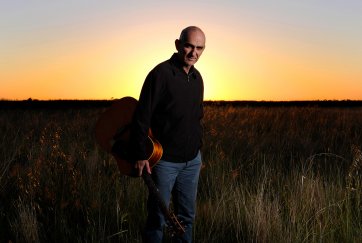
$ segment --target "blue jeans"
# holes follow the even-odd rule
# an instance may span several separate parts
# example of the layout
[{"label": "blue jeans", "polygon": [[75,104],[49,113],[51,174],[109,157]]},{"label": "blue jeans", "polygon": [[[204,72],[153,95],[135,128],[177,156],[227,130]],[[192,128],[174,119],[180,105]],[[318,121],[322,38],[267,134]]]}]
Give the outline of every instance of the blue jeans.
[{"label": "blue jeans", "polygon": [[[152,169],[152,177],[166,205],[169,205],[171,196],[172,193],[173,206],[174,211],[180,221],[185,228],[186,232],[180,237],[174,236],[173,240],[176,242],[192,242],[192,227],[195,216],[197,188],[201,165],[201,154],[199,151],[198,154],[194,159],[184,163],[177,163],[160,160]],[[159,243],[162,242],[163,234],[163,230],[165,223],[165,219],[157,204],[154,197],[150,195],[147,202],[148,214],[144,236],[145,242]]]}]

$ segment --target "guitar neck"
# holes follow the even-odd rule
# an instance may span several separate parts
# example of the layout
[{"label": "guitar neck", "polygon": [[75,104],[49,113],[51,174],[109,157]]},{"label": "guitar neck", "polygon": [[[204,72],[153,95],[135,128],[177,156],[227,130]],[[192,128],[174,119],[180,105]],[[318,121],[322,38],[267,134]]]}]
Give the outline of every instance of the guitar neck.
[{"label": "guitar neck", "polygon": [[171,219],[171,215],[169,211],[169,209],[162,198],[161,197],[160,193],[153,180],[148,172],[144,170],[142,174],[142,177],[144,181],[148,188],[149,192],[150,193],[155,196],[155,197],[160,208],[165,217],[169,220]]},{"label": "guitar neck", "polygon": [[142,177],[149,190],[149,194],[150,192],[156,199],[159,207],[169,224],[171,224],[172,230],[176,233],[182,235],[185,231],[185,229],[177,219],[177,218],[174,214],[170,212],[168,207],[165,203],[160,194],[159,190],[156,186],[150,174],[145,170],[144,170],[142,174]]}]

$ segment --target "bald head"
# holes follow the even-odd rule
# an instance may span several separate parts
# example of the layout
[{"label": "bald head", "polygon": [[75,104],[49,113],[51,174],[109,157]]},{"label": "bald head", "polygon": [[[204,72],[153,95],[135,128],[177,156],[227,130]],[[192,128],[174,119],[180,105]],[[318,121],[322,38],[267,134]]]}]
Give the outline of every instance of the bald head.
[{"label": "bald head", "polygon": [[179,39],[182,42],[186,42],[188,39],[188,35],[192,32],[199,32],[204,38],[205,40],[205,35],[204,33],[199,27],[195,26],[189,26],[187,27],[181,31],[181,33]]},{"label": "bald head", "polygon": [[191,67],[197,62],[203,51],[205,47],[205,36],[202,30],[195,26],[190,26],[184,29],[183,29],[180,35],[180,38],[175,41],[175,45],[178,52],[178,56],[183,65],[184,70],[188,73]]}]

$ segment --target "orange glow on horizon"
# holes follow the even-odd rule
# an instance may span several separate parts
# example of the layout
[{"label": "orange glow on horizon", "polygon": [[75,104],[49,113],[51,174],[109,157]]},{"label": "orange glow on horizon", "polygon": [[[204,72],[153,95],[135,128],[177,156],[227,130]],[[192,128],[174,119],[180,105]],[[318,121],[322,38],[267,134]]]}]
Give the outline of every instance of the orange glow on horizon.
[{"label": "orange glow on horizon", "polygon": [[[345,99],[362,100],[362,70],[360,66],[362,51],[360,43],[362,36],[357,30],[354,20],[360,16],[357,3],[355,15],[346,15],[338,10],[341,6],[335,9],[345,21],[350,20],[348,29],[336,24],[330,27],[335,15],[320,6],[317,17],[324,15],[330,22],[314,22],[298,11],[308,11],[308,3],[287,3],[282,8],[289,7],[293,14],[280,14],[280,8],[270,8],[272,3],[266,2],[265,8],[261,5],[243,2],[220,5],[216,3],[208,4],[203,13],[191,11],[182,16],[173,16],[174,3],[155,5],[133,3],[126,6],[120,2],[108,2],[84,10],[78,2],[79,12],[67,12],[67,6],[60,4],[38,4],[39,9],[33,8],[1,14],[12,21],[0,39],[0,52],[3,57],[0,61],[0,99],[23,100],[28,98],[45,100],[52,99],[109,99],[130,96],[138,98],[145,77],[154,66],[170,57],[175,50],[174,41],[183,27],[194,24],[200,26],[206,34],[206,48],[196,67],[202,74],[205,84],[205,100],[341,100]],[[41,14],[51,9],[55,19],[41,19]],[[203,8],[205,3],[196,3],[195,7]],[[15,13],[29,14],[25,18]]]}]

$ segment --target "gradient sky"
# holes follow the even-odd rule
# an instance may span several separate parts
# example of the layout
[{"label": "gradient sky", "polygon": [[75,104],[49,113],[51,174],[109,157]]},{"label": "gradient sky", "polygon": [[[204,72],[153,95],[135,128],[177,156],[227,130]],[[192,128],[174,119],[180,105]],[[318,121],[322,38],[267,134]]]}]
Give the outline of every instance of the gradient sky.
[{"label": "gradient sky", "polygon": [[196,66],[202,74],[205,81],[205,100],[308,100],[341,99],[362,100],[362,0],[251,0],[247,1],[239,0],[185,0],[181,1],[159,0],[115,1],[63,0],[59,1],[39,0],[0,0],[0,99],[107,99],[131,96],[138,98],[140,89],[147,74],[156,64],[169,58],[175,50],[174,41],[185,26],[194,25],[201,27],[206,35],[206,49]]}]

